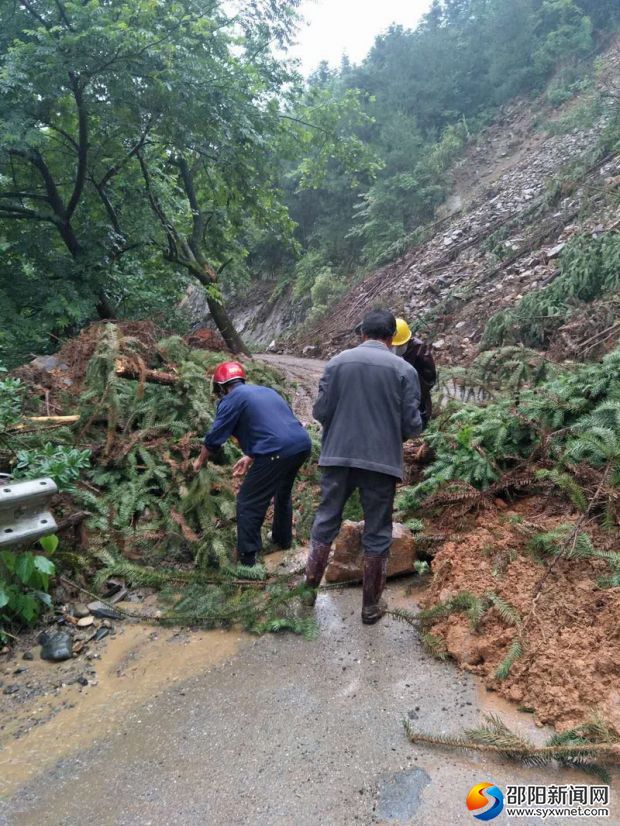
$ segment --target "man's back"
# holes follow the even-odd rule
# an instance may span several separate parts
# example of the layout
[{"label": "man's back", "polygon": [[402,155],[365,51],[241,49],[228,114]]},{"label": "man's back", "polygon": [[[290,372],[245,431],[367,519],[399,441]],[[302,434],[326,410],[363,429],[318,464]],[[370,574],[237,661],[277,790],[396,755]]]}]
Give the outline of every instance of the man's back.
[{"label": "man's back", "polygon": [[369,340],[355,348],[343,352],[329,361],[320,384],[318,399],[314,407],[314,415],[323,425],[323,446],[320,463],[323,467],[338,466],[364,469],[402,478],[402,442],[422,431],[422,425],[419,413],[420,387],[416,371],[402,359],[396,357],[382,342]]},{"label": "man's back", "polygon": [[307,433],[282,397],[271,388],[249,384],[241,384],[230,392],[219,404],[217,418],[205,444],[214,450],[232,434],[237,438],[245,454],[253,457],[278,453],[284,457],[290,456],[310,449],[311,443]]}]

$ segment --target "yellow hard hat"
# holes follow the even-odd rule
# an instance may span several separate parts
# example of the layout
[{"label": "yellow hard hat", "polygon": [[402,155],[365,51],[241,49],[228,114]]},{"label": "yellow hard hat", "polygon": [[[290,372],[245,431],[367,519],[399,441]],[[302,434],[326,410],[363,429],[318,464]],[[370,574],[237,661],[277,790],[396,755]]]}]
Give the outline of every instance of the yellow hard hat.
[{"label": "yellow hard hat", "polygon": [[392,346],[399,347],[409,342],[412,337],[412,333],[406,321],[402,318],[396,318],[396,332],[392,340]]}]

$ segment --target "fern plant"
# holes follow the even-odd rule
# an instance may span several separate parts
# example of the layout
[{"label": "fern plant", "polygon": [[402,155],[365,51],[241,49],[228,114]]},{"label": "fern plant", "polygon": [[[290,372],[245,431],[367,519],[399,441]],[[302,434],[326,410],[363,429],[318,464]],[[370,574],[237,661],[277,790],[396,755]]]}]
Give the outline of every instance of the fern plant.
[{"label": "fern plant", "polygon": [[501,311],[490,319],[486,326],[483,337],[483,347],[487,348],[510,344],[523,344],[529,347],[543,347],[548,344],[551,334],[568,319],[577,305],[590,302],[600,296],[613,292],[620,287],[620,236],[614,232],[609,232],[596,239],[588,236],[580,236],[569,243],[562,253],[560,275],[548,286],[528,294],[513,308]]}]

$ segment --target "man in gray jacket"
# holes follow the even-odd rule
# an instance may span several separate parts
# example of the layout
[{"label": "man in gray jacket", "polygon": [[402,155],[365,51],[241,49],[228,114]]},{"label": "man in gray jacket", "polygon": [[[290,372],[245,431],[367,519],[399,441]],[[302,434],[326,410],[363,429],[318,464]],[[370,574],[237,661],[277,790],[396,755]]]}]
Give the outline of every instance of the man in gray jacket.
[{"label": "man in gray jacket", "polygon": [[306,569],[305,583],[316,590],[325,571],[332,543],[340,529],[344,506],[354,490],[358,488],[365,519],[363,540],[364,556],[362,622],[374,624],[385,614],[386,606],[381,597],[385,584],[388,557],[392,535],[392,516],[396,482],[403,477],[403,442],[421,432],[423,428],[420,413],[420,385],[415,368],[391,352],[392,338],[396,329],[395,317],[388,311],[377,310],[367,314],[362,325],[363,343],[329,360],[319,386],[319,394],[313,410],[314,417],[323,425],[323,442],[319,464],[323,470],[322,483],[322,500],[317,512],[312,531],[312,546]]}]

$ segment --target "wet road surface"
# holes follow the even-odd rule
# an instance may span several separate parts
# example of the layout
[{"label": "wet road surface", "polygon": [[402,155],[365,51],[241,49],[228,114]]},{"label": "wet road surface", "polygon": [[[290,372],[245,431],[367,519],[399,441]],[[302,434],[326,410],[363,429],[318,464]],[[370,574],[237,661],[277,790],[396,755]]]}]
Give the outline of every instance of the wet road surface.
[{"label": "wet road surface", "polygon": [[[19,757],[37,731],[39,757],[30,749],[30,776],[12,784],[0,803],[0,824],[97,824],[103,826],[186,824],[256,824],[260,826],[339,826],[384,823],[430,826],[476,822],[465,806],[465,796],[473,785],[487,780],[505,789],[507,783],[588,783],[587,775],[516,767],[492,758],[410,745],[403,731],[404,717],[423,730],[452,734],[480,722],[482,710],[500,711],[511,726],[539,737],[530,717],[482,695],[473,678],[448,663],[437,662],[422,650],[414,630],[389,618],[370,628],[359,623],[360,591],[356,589],[322,593],[316,607],[322,633],[314,642],[290,635],[256,638],[220,632],[189,632],[166,639],[166,644],[187,646],[187,664],[177,650],[173,658],[179,679],[169,672],[166,646],[156,646],[148,667],[169,674],[165,681],[152,680],[149,692],[140,689],[140,668],[126,654],[124,666],[108,675],[100,702],[81,716],[79,727],[69,724],[60,756],[46,754],[45,723],[5,748],[5,779],[10,780],[10,761]],[[403,584],[388,587],[388,598],[403,605]],[[53,739],[63,738],[63,710],[54,719]],[[119,715],[115,674],[127,695]],[[213,640],[220,645],[216,656],[207,655]],[[519,819],[518,824],[543,823],[538,819]],[[141,648],[146,670],[150,648]],[[614,818],[586,823],[619,823]],[[504,815],[495,822],[508,823]]]}]

